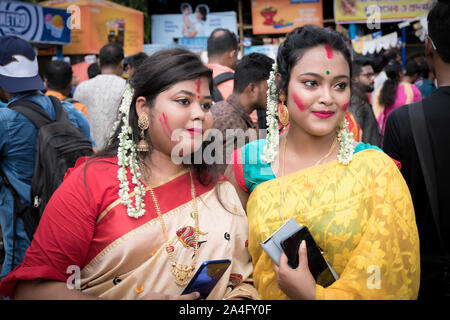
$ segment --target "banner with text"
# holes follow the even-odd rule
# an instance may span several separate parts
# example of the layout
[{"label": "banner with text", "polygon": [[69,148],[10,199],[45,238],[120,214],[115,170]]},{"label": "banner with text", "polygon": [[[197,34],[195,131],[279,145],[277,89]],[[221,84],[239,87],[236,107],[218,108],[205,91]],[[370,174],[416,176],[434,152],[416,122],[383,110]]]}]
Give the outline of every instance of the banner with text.
[{"label": "banner with text", "polygon": [[381,22],[393,22],[411,19],[428,13],[436,1],[437,0],[334,0],[334,14],[336,23],[367,23],[369,19],[374,20],[378,20]]}]

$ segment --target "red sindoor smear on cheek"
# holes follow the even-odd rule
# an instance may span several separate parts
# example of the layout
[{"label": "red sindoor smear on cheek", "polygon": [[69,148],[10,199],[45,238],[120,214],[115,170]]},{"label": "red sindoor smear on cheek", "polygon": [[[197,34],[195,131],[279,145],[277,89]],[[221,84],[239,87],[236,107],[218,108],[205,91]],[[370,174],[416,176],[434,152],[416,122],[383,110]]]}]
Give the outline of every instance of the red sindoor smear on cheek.
[{"label": "red sindoor smear on cheek", "polygon": [[346,111],[347,111],[347,110],[349,103],[345,103],[342,107],[343,110]]},{"label": "red sindoor smear on cheek", "polygon": [[172,131],[168,122],[168,119],[164,112],[162,113],[162,117],[159,118],[159,121],[162,127],[164,132],[169,139],[171,138],[171,133]]},{"label": "red sindoor smear on cheek", "polygon": [[294,91],[292,94],[292,97],[293,99],[300,111],[304,111],[305,109],[305,107],[302,102],[298,96]]},{"label": "red sindoor smear on cheek", "polygon": [[201,80],[199,79],[195,82],[196,84],[198,96],[198,98],[200,98],[200,94]]},{"label": "red sindoor smear on cheek", "polygon": [[326,45],[325,48],[327,54],[327,58],[330,59],[332,58],[333,54],[331,49],[329,45]]}]

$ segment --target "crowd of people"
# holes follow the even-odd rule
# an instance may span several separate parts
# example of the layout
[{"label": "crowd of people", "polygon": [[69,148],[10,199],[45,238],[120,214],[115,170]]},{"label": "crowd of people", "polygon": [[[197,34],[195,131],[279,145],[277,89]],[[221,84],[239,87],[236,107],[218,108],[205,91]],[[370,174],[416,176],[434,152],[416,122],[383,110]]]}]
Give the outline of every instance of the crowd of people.
[{"label": "crowd of people", "polygon": [[[125,59],[122,47],[111,43],[100,49],[98,62],[88,69],[94,73],[74,88],[70,63],[52,60],[39,77],[36,53],[28,42],[13,36],[0,37],[0,131],[0,221],[5,254],[0,276],[0,295],[8,299],[198,299],[198,293],[181,294],[203,261],[228,259],[232,262],[207,299],[253,300],[294,299],[310,300],[351,299],[441,299],[450,296],[450,219],[446,185],[450,178],[450,171],[445,162],[449,153],[450,53],[450,5],[438,1],[429,14],[424,56],[420,63],[410,59],[403,68],[395,50],[389,50],[374,59],[353,56],[340,33],[309,24],[292,30],[280,46],[275,60],[257,52],[238,58],[237,36],[225,29],[216,29],[208,39],[208,63],[204,63],[198,55],[181,48],[162,50],[148,56],[144,52]],[[53,120],[59,117],[51,97],[58,98],[70,121],[92,145],[92,155],[75,159],[45,207],[34,234],[29,235],[27,218],[18,211],[19,203],[35,207],[30,192],[35,166],[36,139],[42,130],[11,106],[27,101],[36,104]],[[307,227],[325,259],[337,275],[333,283],[324,285],[312,274],[307,245],[302,241],[298,248],[299,267],[293,268],[285,253],[275,262],[261,245],[292,218]]]}]

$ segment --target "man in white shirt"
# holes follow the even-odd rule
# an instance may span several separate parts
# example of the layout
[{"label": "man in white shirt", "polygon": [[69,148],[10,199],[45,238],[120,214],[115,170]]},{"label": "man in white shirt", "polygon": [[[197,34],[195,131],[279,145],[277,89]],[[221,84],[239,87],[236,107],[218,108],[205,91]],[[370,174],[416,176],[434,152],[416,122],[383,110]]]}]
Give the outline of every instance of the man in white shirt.
[{"label": "man in white shirt", "polygon": [[119,44],[112,43],[102,47],[99,54],[99,66],[102,73],[91,79],[83,82],[78,85],[74,94],[74,99],[79,101],[85,105],[88,113],[91,133],[100,150],[104,147],[111,133],[115,119],[117,115],[123,93],[125,89],[126,81],[121,76],[123,71],[124,55],[123,49]]}]

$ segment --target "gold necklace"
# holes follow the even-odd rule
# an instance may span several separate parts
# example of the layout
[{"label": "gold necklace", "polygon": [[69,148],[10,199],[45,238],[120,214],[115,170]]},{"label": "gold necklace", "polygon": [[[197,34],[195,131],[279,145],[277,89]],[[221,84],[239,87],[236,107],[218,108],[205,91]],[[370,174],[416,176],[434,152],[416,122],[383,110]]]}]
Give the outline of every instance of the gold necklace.
[{"label": "gold necklace", "polygon": [[[286,146],[287,142],[287,134],[283,143],[283,152],[282,171],[282,175],[280,180],[281,184],[281,200],[280,207],[281,217],[284,224],[284,222],[284,187],[285,165]],[[314,190],[317,184],[320,179],[325,167],[326,166],[323,166],[320,174],[309,195],[307,204],[305,210],[303,214],[304,214],[308,211]],[[337,138],[335,137],[331,146],[327,154],[321,158],[316,162],[314,166],[318,165],[332,153],[337,142]]]},{"label": "gold necklace", "polygon": [[192,170],[189,171],[191,183],[191,191],[194,204],[195,226],[195,231],[194,254],[193,261],[191,266],[176,263],[174,257],[173,258],[174,247],[170,245],[168,238],[167,231],[164,221],[164,219],[161,213],[160,208],[152,187],[149,182],[148,184],[149,188],[153,201],[163,232],[165,240],[165,249],[169,256],[171,272],[175,277],[175,281],[177,285],[182,286],[186,285],[193,275],[197,261],[199,246],[198,248],[199,232],[199,218],[197,200],[195,187],[192,175]]}]

